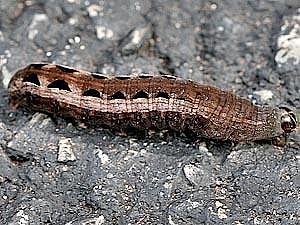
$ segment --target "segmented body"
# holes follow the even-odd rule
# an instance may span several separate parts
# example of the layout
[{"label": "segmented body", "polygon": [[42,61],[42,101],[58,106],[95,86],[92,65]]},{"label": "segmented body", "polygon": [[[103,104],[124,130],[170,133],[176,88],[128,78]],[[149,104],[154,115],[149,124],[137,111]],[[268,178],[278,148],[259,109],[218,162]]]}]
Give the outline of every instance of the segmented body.
[{"label": "segmented body", "polygon": [[135,74],[128,76],[114,76],[98,74],[59,65],[38,63],[30,65],[16,72],[9,85],[10,105],[15,108],[20,106],[66,118],[73,118],[78,121],[91,125],[108,126],[115,130],[124,131],[133,129],[140,130],[154,129],[159,130],[169,129],[181,132],[189,132],[201,137],[224,140],[238,141],[268,139],[283,134],[280,123],[281,109],[253,105],[250,101],[239,97],[228,91],[167,75]]}]

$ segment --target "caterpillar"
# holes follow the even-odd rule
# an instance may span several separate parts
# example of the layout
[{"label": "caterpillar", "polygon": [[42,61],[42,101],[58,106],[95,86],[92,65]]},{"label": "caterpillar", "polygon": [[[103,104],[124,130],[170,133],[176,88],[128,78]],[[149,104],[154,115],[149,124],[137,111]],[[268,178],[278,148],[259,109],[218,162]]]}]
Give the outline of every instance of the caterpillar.
[{"label": "caterpillar", "polygon": [[16,72],[9,83],[9,104],[13,109],[23,107],[68,119],[69,118],[93,126],[107,126],[114,130],[125,132],[132,130],[145,131],[150,129],[159,130],[171,130],[188,133],[201,137],[220,140],[247,141],[270,139],[284,135],[293,131],[297,125],[296,115],[286,107],[276,108],[254,105],[250,101],[237,96],[231,92],[193,81],[183,79],[170,75],[140,74],[134,74],[123,76],[104,75],[85,71],[66,66],[46,63],[33,63]]}]

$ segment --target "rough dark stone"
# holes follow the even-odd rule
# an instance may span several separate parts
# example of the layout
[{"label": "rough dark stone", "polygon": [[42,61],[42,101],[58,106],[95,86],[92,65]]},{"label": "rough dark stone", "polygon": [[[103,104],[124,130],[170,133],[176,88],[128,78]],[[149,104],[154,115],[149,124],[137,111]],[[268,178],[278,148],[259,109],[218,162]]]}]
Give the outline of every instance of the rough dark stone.
[{"label": "rough dark stone", "polygon": [[[188,137],[167,133],[156,134],[150,138],[122,137],[114,135],[107,129],[82,129],[80,125],[74,126],[59,118],[50,118],[46,115],[20,110],[13,112],[8,108],[6,87],[10,77],[16,69],[34,61],[46,61],[69,65],[92,71],[122,74],[134,71],[166,73],[196,80],[233,91],[260,104],[278,105],[283,103],[296,109],[296,114],[300,117],[299,89],[300,85],[299,66],[291,50],[297,47],[294,43],[300,36],[298,32],[283,46],[278,44],[278,40],[291,32],[299,20],[299,0],[277,1],[234,0],[230,1],[166,0],[148,0],[86,1],[74,0],[64,1],[54,0],[10,1],[0,0],[0,74],[3,81],[0,86],[0,224],[298,224],[300,211],[299,194],[299,164],[300,136],[299,131],[290,135],[284,148],[275,147],[269,143],[222,143],[205,140],[196,141]],[[59,159],[59,150],[63,140],[70,142],[71,155]],[[143,38],[136,45],[132,40],[132,33],[145,27],[147,28]]]}]

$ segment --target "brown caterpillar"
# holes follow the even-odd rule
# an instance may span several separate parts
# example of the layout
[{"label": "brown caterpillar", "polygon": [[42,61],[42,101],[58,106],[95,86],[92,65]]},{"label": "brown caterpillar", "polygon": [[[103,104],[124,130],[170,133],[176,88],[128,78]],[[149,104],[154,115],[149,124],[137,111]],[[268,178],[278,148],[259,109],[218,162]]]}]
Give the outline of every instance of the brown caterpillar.
[{"label": "brown caterpillar", "polygon": [[287,108],[273,108],[253,105],[250,101],[239,97],[230,92],[206,85],[168,75],[136,74],[128,76],[114,76],[98,74],[60,65],[44,63],[36,63],[19,70],[12,78],[9,85],[10,105],[14,109],[20,106],[50,114],[72,119],[91,125],[108,126],[116,130],[124,132],[131,130],[147,130],[151,129],[160,130],[168,129],[183,132],[191,133],[200,137],[223,140],[242,141],[269,139],[291,132],[296,128],[297,122],[295,114]]}]

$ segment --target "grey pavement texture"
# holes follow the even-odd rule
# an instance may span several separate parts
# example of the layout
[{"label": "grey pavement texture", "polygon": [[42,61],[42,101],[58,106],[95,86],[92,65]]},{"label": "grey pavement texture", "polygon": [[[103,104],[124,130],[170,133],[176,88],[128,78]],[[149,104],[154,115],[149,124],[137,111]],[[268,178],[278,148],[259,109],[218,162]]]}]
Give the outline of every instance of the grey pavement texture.
[{"label": "grey pavement texture", "polygon": [[124,137],[117,136],[107,129],[86,129],[72,125],[59,118],[55,120],[43,114],[20,110],[13,112],[8,108],[7,84],[14,71],[34,61],[45,61],[74,66],[79,68],[103,73],[126,74],[133,72],[151,72],[172,74],[233,91],[239,95],[259,104],[275,106],[282,104],[294,107],[299,119],[300,103],[300,0],[267,0],[263,1],[249,0],[211,1],[189,0],[117,0],[105,1],[83,0],[27,0],[0,0],[0,76],[2,80],[0,87],[0,224],[67,224],[171,224],[300,224],[300,138],[299,129],[289,136],[285,147],[278,147],[269,142],[251,143],[222,143],[209,140],[192,140],[179,134],[161,133],[148,138]]}]

